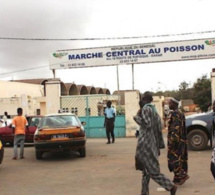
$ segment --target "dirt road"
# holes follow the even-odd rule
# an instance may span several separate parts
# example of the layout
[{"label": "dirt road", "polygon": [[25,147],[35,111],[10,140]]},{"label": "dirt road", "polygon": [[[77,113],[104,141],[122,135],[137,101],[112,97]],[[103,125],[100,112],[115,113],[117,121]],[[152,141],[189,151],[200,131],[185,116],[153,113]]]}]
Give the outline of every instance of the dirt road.
[{"label": "dirt road", "polygon": [[[59,153],[45,154],[44,159],[38,161],[35,157],[34,145],[29,145],[25,147],[25,159],[12,160],[13,152],[13,147],[5,147],[5,154],[3,162],[0,166],[0,195],[46,195],[61,194],[84,195],[139,195],[141,188],[141,172],[135,170],[134,165],[134,155],[136,144],[136,138],[118,138],[115,144],[106,145],[106,139],[87,139],[87,158],[81,158],[75,153]],[[183,186],[179,187],[177,195],[215,195],[215,182],[212,177],[209,168],[211,151],[207,150],[200,152],[189,151],[189,172],[190,178]],[[167,170],[166,149],[162,149],[160,160],[161,168],[161,172],[172,178],[173,175]],[[152,181],[150,183],[150,195],[167,195],[169,192],[158,191],[159,185]]]}]

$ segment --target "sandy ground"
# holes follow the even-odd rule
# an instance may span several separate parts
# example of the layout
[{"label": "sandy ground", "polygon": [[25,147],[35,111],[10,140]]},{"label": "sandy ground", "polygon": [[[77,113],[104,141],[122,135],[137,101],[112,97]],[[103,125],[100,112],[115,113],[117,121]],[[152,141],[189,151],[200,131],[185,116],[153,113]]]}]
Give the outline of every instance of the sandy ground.
[{"label": "sandy ground", "polygon": [[[43,160],[36,160],[35,155],[35,150],[33,145],[26,145],[25,150],[25,159],[12,160],[13,152],[13,147],[5,147],[5,154],[3,162],[0,166],[0,194],[3,195],[41,195],[62,194],[85,195],[140,195],[141,187],[141,172],[134,169],[134,156],[137,138],[117,138],[115,144],[106,145],[106,139],[87,139],[87,158],[81,158],[75,153],[46,153]],[[189,172],[190,178],[184,185],[179,187],[177,195],[215,195],[215,182],[211,175],[209,167],[211,156],[211,149],[199,152],[189,151]],[[171,179],[174,176],[167,169],[166,149],[162,149],[160,159],[161,171]],[[150,195],[166,195],[170,193],[166,191],[160,191],[160,186],[152,180],[150,183]],[[166,137],[165,132],[163,137]]]}]

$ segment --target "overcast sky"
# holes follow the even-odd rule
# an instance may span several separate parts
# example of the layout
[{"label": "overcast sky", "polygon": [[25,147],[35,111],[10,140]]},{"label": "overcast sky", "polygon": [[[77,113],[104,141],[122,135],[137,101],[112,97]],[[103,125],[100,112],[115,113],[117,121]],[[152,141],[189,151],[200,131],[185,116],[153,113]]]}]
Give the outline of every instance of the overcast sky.
[{"label": "overcast sky", "polygon": [[[112,46],[120,45],[170,41],[209,38],[215,37],[215,29],[213,23],[214,15],[213,8],[215,4],[214,0],[152,0],[148,1],[142,0],[135,0],[131,1],[121,0],[52,0],[0,0],[0,80],[44,78],[53,78],[52,72],[49,68],[49,54],[57,50]],[[177,90],[180,83],[184,81],[191,84],[204,74],[210,75],[212,68],[215,68],[215,59],[209,59],[207,60],[140,64],[134,65],[134,87],[142,92],[149,90],[155,91],[159,90]],[[117,90],[116,66],[110,66],[108,67],[101,67],[80,69],[60,70],[56,70],[56,77],[60,78],[63,82],[73,82],[78,85],[83,84],[88,86],[103,87],[109,88],[112,92]],[[131,65],[119,65],[119,88],[123,90],[128,89],[132,89],[132,72]],[[146,37],[139,39],[100,40],[88,41],[48,41],[16,40],[2,39],[6,38],[47,39],[70,39],[93,38],[137,37],[138,36]],[[157,37],[157,35],[172,35],[165,37]],[[193,33],[184,37],[183,33]],[[211,33],[197,33],[211,31]]]}]

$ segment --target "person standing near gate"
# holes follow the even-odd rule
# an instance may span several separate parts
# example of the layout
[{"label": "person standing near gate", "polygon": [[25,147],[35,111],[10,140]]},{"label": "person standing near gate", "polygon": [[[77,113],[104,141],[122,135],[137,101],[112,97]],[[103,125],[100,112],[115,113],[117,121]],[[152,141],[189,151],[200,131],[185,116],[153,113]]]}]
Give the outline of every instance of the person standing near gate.
[{"label": "person standing near gate", "polygon": [[18,108],[17,111],[18,116],[14,117],[12,121],[12,126],[14,130],[14,155],[13,159],[16,160],[18,156],[17,147],[18,147],[18,143],[20,143],[20,159],[23,159],[24,157],[24,150],[25,134],[25,130],[27,125],[27,131],[28,129],[28,124],[27,119],[23,116],[22,115],[23,111],[22,108]]},{"label": "person standing near gate", "polygon": [[111,101],[107,101],[107,106],[104,113],[105,117],[105,120],[104,125],[106,128],[106,135],[108,140],[107,144],[110,144],[111,143],[110,140],[110,134],[112,138],[112,142],[113,144],[115,142],[114,129],[115,116],[116,114],[115,110],[112,106],[111,108],[112,103]]}]

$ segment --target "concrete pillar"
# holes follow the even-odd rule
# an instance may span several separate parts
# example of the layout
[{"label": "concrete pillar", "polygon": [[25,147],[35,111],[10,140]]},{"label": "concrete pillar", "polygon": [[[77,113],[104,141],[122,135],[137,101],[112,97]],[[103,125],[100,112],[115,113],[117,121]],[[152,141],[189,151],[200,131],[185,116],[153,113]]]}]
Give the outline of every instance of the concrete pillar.
[{"label": "concrete pillar", "polygon": [[133,136],[135,135],[135,133],[139,126],[137,124],[133,119],[133,115],[134,117],[139,109],[139,91],[127,91],[129,92],[125,92],[125,111],[126,129],[126,137]]},{"label": "concrete pillar", "polygon": [[30,114],[27,112],[29,112],[28,109],[28,105],[27,98],[26,94],[22,94],[21,97],[21,107],[23,110],[23,116]]},{"label": "concrete pillar", "polygon": [[46,82],[46,114],[57,113],[60,108],[60,101],[61,91],[60,80],[58,79],[54,79],[52,80],[48,80],[50,81]]},{"label": "concrete pillar", "polygon": [[212,68],[211,77],[211,89],[212,99],[211,97],[212,100],[212,104],[215,99],[215,67],[213,70]]},{"label": "concrete pillar", "polygon": [[[136,131],[139,127],[135,121],[133,119],[133,115],[134,117],[139,109],[139,91],[127,91],[129,92],[125,92],[125,111],[126,129],[126,137],[133,136],[134,136]],[[162,126],[164,125],[163,116],[163,111],[162,102],[164,101],[164,97],[162,96],[153,96],[153,101],[152,103],[155,107],[158,113],[161,118]]]},{"label": "concrete pillar", "polygon": [[162,126],[164,127],[164,114],[162,102],[164,101],[164,96],[153,96],[153,102],[152,103],[155,107],[161,119]]}]

